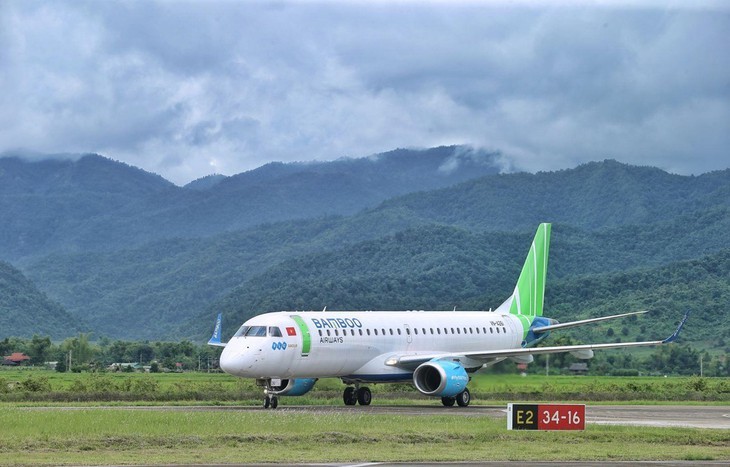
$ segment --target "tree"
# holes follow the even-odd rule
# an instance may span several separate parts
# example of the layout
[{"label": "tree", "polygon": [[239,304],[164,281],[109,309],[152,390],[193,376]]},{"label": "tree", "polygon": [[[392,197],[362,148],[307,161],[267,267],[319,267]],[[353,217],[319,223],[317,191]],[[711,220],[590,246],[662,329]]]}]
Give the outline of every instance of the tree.
[{"label": "tree", "polygon": [[72,352],[74,363],[80,365],[88,363],[93,358],[93,350],[89,342],[90,333],[79,333],[76,337],[65,340],[61,346],[66,354],[70,349]]},{"label": "tree", "polygon": [[31,363],[35,365],[42,365],[47,360],[47,356],[52,344],[49,336],[41,337],[36,334],[34,334],[28,347],[28,353],[31,358]]}]

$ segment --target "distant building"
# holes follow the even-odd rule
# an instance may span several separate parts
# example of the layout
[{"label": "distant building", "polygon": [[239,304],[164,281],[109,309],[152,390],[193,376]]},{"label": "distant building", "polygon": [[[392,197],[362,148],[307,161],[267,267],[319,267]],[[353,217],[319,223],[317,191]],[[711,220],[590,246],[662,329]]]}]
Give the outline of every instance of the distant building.
[{"label": "distant building", "polygon": [[135,371],[143,370],[145,368],[138,363],[130,363],[126,362],[122,363],[112,363],[106,368],[110,371],[123,371],[129,368]]},{"label": "distant building", "polygon": [[22,353],[17,352],[13,353],[9,356],[4,357],[2,363],[4,365],[13,366],[17,366],[23,364],[31,359],[30,357]]},{"label": "distant building", "polygon": [[573,363],[569,368],[569,370],[572,374],[577,375],[586,375],[588,372],[588,367],[587,363]]}]

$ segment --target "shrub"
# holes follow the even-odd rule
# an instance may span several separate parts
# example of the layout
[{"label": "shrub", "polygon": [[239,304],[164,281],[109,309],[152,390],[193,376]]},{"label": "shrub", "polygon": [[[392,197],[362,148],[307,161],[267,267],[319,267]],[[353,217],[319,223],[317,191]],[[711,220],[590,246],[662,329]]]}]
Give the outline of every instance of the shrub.
[{"label": "shrub", "polygon": [[30,392],[47,392],[51,390],[51,387],[48,378],[45,376],[35,376],[30,375],[30,376],[20,383],[20,387],[24,390]]}]

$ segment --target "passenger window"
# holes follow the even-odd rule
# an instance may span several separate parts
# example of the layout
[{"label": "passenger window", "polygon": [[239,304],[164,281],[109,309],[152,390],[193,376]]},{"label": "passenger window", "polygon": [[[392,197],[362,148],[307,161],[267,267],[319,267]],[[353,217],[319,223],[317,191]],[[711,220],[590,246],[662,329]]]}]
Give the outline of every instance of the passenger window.
[{"label": "passenger window", "polygon": [[455,334],[454,328],[451,328],[451,333],[452,335]]},{"label": "passenger window", "polygon": [[441,334],[440,329],[441,328],[437,328],[437,334],[440,335]]},{"label": "passenger window", "polygon": [[491,327],[488,329],[490,330],[490,334],[493,334],[494,332],[493,328]]},{"label": "passenger window", "polygon": [[448,335],[448,329],[446,328],[444,328],[444,334],[447,335]]},{"label": "passenger window", "polygon": [[319,336],[322,337],[322,330],[320,330],[322,329],[318,330]]},{"label": "passenger window", "polygon": [[433,335],[434,334],[433,329],[434,328],[430,328],[430,334]]},{"label": "passenger window", "polygon": [[378,330],[376,329],[374,329],[374,335],[378,336],[376,335],[378,335]]},{"label": "passenger window", "polygon": [[363,333],[362,329],[358,329],[360,337],[361,335],[362,337]]},{"label": "passenger window", "polygon": [[504,327],[502,328],[504,333],[506,333],[506,327]]},{"label": "passenger window", "polygon": [[461,334],[461,332],[460,328],[456,328],[457,334]]},{"label": "passenger window", "polygon": [[367,328],[366,332],[369,337],[370,334],[370,330],[368,329]]},{"label": "passenger window", "polygon": [[496,331],[499,335],[500,331],[500,328],[498,327],[497,326]]},{"label": "passenger window", "polygon": [[349,330],[351,331],[351,336],[354,336],[355,334],[355,333],[354,329]]},{"label": "passenger window", "polygon": [[282,334],[279,328],[277,327],[269,327],[269,336],[276,337],[282,337]]},{"label": "passenger window", "polygon": [[397,328],[397,331],[398,335],[401,335],[401,329],[399,328]]},{"label": "passenger window", "polygon": [[418,329],[416,328],[414,328],[414,332],[417,336],[418,332]]},{"label": "passenger window", "polygon": [[381,329],[382,331],[382,335],[385,336],[386,334],[386,333],[385,329]]},{"label": "passenger window", "polygon": [[422,334],[425,335],[426,333],[426,329],[424,328],[422,328]]},{"label": "passenger window", "polygon": [[336,328],[334,332],[336,337],[337,335],[338,337],[339,333],[337,329]]},{"label": "passenger window", "polygon": [[410,329],[411,328],[406,328],[406,332],[409,336],[411,334]]},{"label": "passenger window", "polygon": [[480,331],[478,327],[474,329],[476,329],[476,334],[480,334]]},{"label": "passenger window", "polygon": [[393,329],[391,329],[393,328],[389,329],[390,335],[394,335]]},{"label": "passenger window", "polygon": [[463,329],[464,334],[467,334],[467,329],[465,326]]}]

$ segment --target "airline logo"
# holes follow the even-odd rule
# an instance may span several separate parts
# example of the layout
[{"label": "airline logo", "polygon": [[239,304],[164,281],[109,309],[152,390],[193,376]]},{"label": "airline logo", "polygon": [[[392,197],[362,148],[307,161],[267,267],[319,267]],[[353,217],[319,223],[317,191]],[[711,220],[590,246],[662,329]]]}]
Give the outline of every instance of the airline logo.
[{"label": "airline logo", "polygon": [[293,327],[287,327],[286,330],[288,336],[296,336],[296,329]]},{"label": "airline logo", "polygon": [[363,326],[359,319],[355,318],[349,319],[351,318],[340,319],[342,318],[327,318],[317,319],[313,318],[312,321],[316,328],[320,329],[327,328],[362,328]]}]

